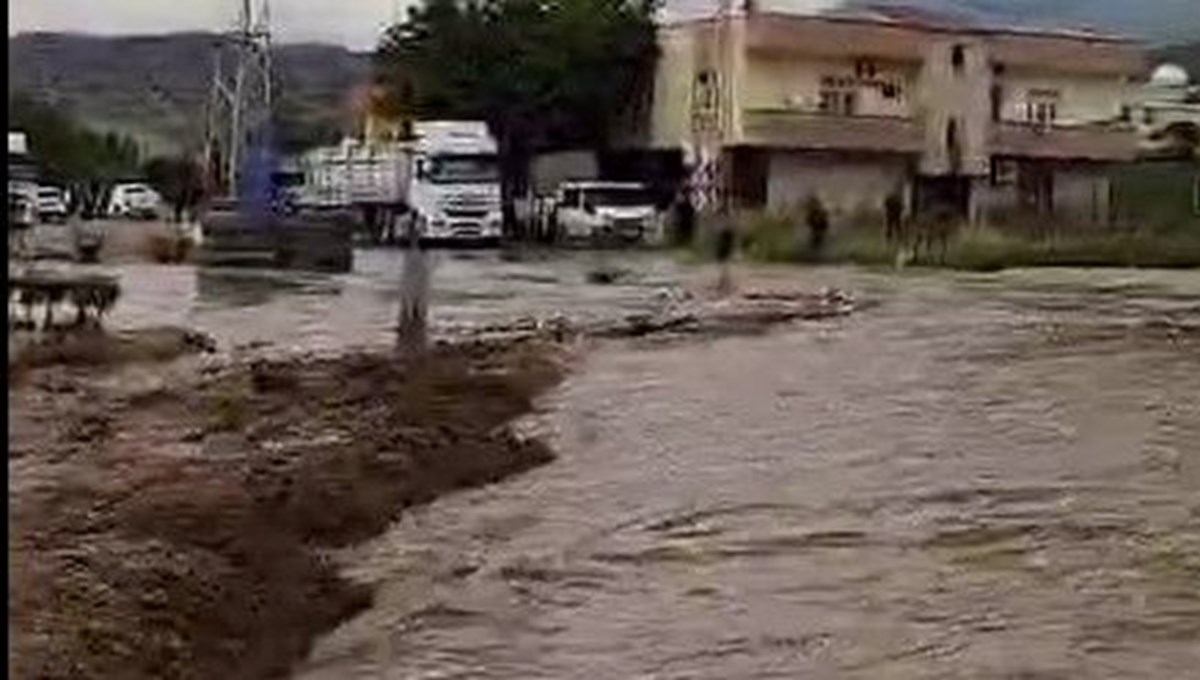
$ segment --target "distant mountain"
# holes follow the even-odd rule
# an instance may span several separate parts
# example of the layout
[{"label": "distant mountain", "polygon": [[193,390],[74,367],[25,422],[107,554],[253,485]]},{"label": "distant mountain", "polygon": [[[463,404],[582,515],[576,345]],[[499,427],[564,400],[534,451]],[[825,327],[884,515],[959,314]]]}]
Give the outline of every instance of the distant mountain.
[{"label": "distant mountain", "polygon": [[[154,152],[173,151],[202,143],[204,114],[215,55],[222,44],[218,34],[186,33],[155,36],[108,37],[73,34],[35,33],[10,37],[8,57],[9,92],[22,91],[69,110],[82,121],[101,130],[113,130],[135,136]],[[279,45],[273,53],[280,94],[280,106],[311,125],[342,126],[349,91],[369,78],[370,57],[338,46],[314,44]]]},{"label": "distant mountain", "polygon": [[1130,35],[1158,44],[1178,43],[1196,39],[1200,34],[1200,0],[874,0],[867,2],[852,0],[849,4],[887,4],[904,5],[935,11],[961,12],[984,21],[1046,27],[1088,27],[1103,31]]}]

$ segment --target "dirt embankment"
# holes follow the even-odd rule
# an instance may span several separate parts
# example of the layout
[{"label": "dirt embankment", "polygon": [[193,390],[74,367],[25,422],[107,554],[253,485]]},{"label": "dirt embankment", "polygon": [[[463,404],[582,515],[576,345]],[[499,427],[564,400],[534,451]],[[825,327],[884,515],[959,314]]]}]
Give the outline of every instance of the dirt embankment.
[{"label": "dirt embankment", "polygon": [[254,678],[281,676],[306,652],[313,638],[367,604],[371,594],[341,579],[320,549],[348,544],[382,531],[404,509],[452,489],[488,482],[548,461],[552,454],[539,443],[518,440],[505,425],[531,409],[534,397],[558,380],[558,365],[539,344],[529,342],[499,347],[479,345],[439,348],[417,362],[366,353],[333,359],[290,360],[233,367],[138,393],[94,372],[60,367],[36,371],[10,390],[10,669],[21,678]]}]

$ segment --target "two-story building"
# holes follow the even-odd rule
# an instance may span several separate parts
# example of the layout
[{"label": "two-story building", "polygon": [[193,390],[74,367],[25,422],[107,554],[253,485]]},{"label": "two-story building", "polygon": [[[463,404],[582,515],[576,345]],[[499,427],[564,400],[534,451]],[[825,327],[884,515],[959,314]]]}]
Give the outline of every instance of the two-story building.
[{"label": "two-story building", "polygon": [[1013,212],[1039,213],[1084,222],[1103,222],[1109,212],[1109,168],[1135,158],[1138,143],[1130,112],[1147,65],[1141,46],[1128,40],[1098,34],[969,25],[894,9],[812,15],[742,12],[724,20],[710,18],[665,25],[660,29],[660,58],[652,103],[641,133],[641,147],[665,151],[719,146],[730,177],[728,185],[735,207],[790,211],[814,193],[831,209],[836,223],[880,212],[888,194],[901,195],[913,213],[946,208],[974,221],[999,222]]}]

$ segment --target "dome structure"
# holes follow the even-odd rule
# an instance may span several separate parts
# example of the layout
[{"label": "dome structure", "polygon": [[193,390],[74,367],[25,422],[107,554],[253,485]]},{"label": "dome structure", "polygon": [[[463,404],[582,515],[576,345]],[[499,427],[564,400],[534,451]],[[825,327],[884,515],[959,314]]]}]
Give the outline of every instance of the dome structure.
[{"label": "dome structure", "polygon": [[1155,69],[1150,81],[1151,85],[1160,88],[1179,88],[1186,87],[1189,82],[1189,76],[1187,72],[1183,67],[1173,64],[1166,63],[1159,66]]}]

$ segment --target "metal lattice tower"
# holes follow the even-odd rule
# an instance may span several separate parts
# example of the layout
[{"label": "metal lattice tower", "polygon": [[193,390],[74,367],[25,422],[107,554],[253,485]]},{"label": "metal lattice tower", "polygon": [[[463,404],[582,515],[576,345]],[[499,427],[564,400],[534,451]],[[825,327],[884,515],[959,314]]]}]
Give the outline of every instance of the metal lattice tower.
[{"label": "metal lattice tower", "polygon": [[[712,108],[706,111],[700,120],[693,123],[691,146],[697,156],[690,181],[693,192],[693,199],[703,214],[722,215],[730,208],[730,158],[724,147],[733,109],[731,80],[732,76],[732,24],[735,13],[735,0],[717,0],[714,28],[709,35],[709,64],[708,77],[716,81],[706,84],[711,90]],[[752,9],[752,0],[743,0],[743,10]]]},{"label": "metal lattice tower", "polygon": [[236,28],[223,38],[216,51],[207,114],[205,152],[206,164],[218,195],[237,195],[240,175],[250,151],[267,142],[272,115],[273,95],[269,0],[241,0]]}]

